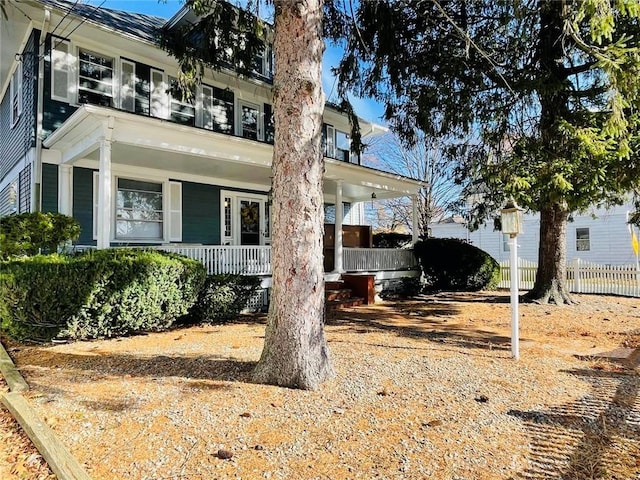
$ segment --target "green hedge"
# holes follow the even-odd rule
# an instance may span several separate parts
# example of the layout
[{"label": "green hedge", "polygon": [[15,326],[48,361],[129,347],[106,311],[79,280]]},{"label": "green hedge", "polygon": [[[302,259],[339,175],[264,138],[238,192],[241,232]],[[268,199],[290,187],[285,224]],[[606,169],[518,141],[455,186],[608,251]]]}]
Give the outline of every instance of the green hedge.
[{"label": "green hedge", "polygon": [[55,253],[60,245],[77,239],[80,234],[80,227],[78,222],[71,217],[58,213],[48,213],[34,212],[8,216],[0,218],[0,259],[6,259],[17,256],[30,256],[42,253]]},{"label": "green hedge", "polygon": [[226,274],[222,275],[210,275],[206,279],[197,301],[191,310],[186,322],[193,323],[219,323],[235,319],[247,305],[248,301],[256,294],[261,284],[261,279],[258,277],[242,275]]},{"label": "green hedge", "polygon": [[417,242],[414,248],[415,253],[419,260],[429,289],[436,290],[459,291],[475,291],[483,289],[495,289],[500,281],[500,268],[498,262],[487,253],[480,249],[461,240],[455,239],[429,238]]},{"label": "green hedge", "polygon": [[3,262],[0,266],[0,328],[14,338],[44,341],[54,338],[82,339],[117,336],[140,331],[156,331],[168,328],[179,317],[186,314],[195,302],[205,278],[205,270],[201,263],[178,255],[148,250],[108,249],[89,252],[76,256],[58,255],[38,256]]}]

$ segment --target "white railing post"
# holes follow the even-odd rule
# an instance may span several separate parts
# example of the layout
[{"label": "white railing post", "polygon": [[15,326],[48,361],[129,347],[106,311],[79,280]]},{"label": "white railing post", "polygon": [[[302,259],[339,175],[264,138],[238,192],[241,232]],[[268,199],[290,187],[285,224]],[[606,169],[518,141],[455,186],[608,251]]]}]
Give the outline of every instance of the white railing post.
[{"label": "white railing post", "polygon": [[581,259],[575,258],[572,262],[572,267],[574,278],[574,292],[579,293],[581,292],[582,288],[581,283],[580,260]]}]

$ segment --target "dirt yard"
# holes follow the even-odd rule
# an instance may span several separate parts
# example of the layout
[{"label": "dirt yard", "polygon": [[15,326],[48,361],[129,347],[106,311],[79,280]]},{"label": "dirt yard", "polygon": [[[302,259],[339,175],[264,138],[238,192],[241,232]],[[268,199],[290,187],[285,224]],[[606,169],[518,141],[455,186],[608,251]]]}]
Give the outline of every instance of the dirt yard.
[{"label": "dirt yard", "polygon": [[[400,301],[343,311],[330,320],[326,328],[337,376],[315,393],[249,383],[250,373],[261,352],[265,316],[248,316],[231,325],[195,327],[120,339],[48,346],[22,347],[4,343],[32,388],[28,400],[95,479],[444,479],[473,480],[496,479],[640,479],[640,385],[636,347],[640,346],[640,299],[577,295],[580,305],[568,307],[521,305],[521,360],[510,358],[508,293],[480,293],[430,296],[414,301]],[[21,476],[17,463],[23,464],[31,453],[0,448],[0,471],[2,479],[47,478],[42,471]],[[0,434],[11,443],[17,432],[7,434],[6,420],[0,420]]]}]

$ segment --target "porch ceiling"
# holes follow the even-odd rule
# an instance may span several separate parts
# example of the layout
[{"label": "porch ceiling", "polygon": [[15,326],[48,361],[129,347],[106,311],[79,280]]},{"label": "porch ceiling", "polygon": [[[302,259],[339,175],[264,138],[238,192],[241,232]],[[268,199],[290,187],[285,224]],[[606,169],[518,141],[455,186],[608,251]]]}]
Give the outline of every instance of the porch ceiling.
[{"label": "porch ceiling", "polygon": [[[117,110],[89,105],[83,105],[60,127],[43,142],[45,147],[59,152],[60,163],[98,167],[100,143],[106,139],[112,140],[111,160],[114,165],[162,170],[177,178],[182,176],[203,177],[203,181],[214,179],[263,186],[268,189],[270,184],[272,155],[273,151],[271,145],[191,127],[178,125],[165,120],[137,115]],[[414,194],[420,189],[420,182],[397,175],[331,159],[326,159],[324,193],[329,196],[334,195],[338,179],[343,181],[343,197],[349,201],[361,201],[370,200],[373,193],[380,199]]]}]

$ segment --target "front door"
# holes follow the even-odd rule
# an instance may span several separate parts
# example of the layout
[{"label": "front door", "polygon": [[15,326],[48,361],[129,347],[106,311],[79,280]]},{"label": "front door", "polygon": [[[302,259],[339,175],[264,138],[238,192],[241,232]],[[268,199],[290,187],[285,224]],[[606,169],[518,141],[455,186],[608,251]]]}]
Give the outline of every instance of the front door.
[{"label": "front door", "polygon": [[222,231],[222,245],[270,245],[270,226],[268,197],[264,195],[249,194],[229,191],[222,191],[221,197],[222,213],[221,217]]},{"label": "front door", "polygon": [[251,199],[239,198],[239,211],[240,217],[239,221],[240,231],[240,245],[261,245],[261,237],[263,233],[261,225],[260,205],[260,201]]}]

